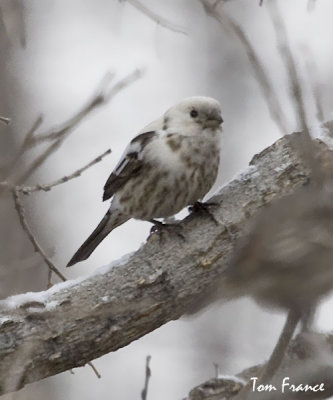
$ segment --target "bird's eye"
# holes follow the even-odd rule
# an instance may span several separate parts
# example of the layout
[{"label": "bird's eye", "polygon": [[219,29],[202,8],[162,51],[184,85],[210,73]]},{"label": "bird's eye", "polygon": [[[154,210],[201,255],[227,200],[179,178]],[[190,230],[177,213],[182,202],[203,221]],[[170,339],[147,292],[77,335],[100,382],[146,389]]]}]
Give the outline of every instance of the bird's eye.
[{"label": "bird's eye", "polygon": [[198,116],[198,113],[195,109],[191,111],[190,114],[191,117],[194,118]]}]

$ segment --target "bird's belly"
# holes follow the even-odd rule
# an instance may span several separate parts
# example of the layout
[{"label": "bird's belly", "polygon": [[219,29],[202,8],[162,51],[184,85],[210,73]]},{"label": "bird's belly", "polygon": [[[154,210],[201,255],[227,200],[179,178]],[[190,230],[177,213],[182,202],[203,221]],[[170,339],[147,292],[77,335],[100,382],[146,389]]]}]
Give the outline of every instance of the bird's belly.
[{"label": "bird's belly", "polygon": [[133,179],[129,182],[117,193],[118,201],[124,213],[138,219],[145,220],[149,220],[153,218],[165,218],[173,215],[177,213],[186,206],[192,204],[196,201],[202,199],[209,190],[215,181],[218,167],[218,159],[211,162],[206,161],[204,166],[195,164],[189,167],[188,165],[178,169],[158,168],[151,167],[146,169],[145,173]]}]

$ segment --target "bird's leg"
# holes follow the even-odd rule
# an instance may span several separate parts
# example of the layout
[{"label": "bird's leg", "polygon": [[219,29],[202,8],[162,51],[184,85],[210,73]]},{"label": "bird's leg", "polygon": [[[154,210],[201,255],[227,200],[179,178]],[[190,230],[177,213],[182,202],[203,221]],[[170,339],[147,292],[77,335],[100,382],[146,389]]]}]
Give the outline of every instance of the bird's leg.
[{"label": "bird's leg", "polygon": [[287,349],[289,344],[296,329],[297,325],[301,318],[302,314],[297,310],[289,310],[289,312],[284,326],[277,343],[270,357],[263,370],[259,379],[261,383],[267,383],[275,374],[279,368],[282,362]]},{"label": "bird's leg", "polygon": [[301,329],[300,327],[301,332],[311,332],[314,322],[316,309],[315,307],[310,307],[309,309],[302,314],[301,321]]},{"label": "bird's leg", "polygon": [[[265,385],[269,383],[275,375],[280,367],[284,357],[287,349],[295,331],[298,323],[302,317],[302,313],[297,310],[289,310],[289,312],[285,323],[283,329],[272,353],[269,359],[263,368],[261,372],[258,380],[257,385]],[[249,392],[253,386],[251,380],[238,394],[235,398],[235,400],[247,400],[252,398]]]},{"label": "bird's leg", "polygon": [[199,213],[203,214],[207,216],[217,225],[218,225],[218,222],[210,210],[211,207],[215,207],[219,205],[218,203],[210,202],[200,202],[198,201],[189,207],[189,211],[192,213]]},{"label": "bird's leg", "polygon": [[159,236],[161,242],[163,232],[164,232],[175,234],[180,238],[185,241],[185,238],[182,232],[183,229],[181,225],[178,224],[164,223],[154,219],[152,219],[148,221],[154,224],[151,229],[150,233],[157,233]]}]

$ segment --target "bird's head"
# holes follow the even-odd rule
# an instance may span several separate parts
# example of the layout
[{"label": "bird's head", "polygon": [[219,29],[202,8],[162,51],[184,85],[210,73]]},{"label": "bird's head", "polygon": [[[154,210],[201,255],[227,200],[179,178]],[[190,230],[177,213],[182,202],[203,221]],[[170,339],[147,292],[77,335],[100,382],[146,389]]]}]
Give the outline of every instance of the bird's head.
[{"label": "bird's head", "polygon": [[186,130],[188,135],[197,134],[208,129],[213,132],[218,131],[220,128],[223,121],[221,114],[221,107],[218,101],[209,97],[198,96],[186,98],[169,109],[164,116],[164,129],[179,129]]}]

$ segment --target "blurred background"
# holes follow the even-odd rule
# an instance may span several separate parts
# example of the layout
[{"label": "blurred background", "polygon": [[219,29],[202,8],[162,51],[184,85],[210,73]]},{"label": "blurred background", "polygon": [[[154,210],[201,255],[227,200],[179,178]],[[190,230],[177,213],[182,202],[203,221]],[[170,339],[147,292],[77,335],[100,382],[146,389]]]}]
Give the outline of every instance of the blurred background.
[{"label": "blurred background", "polygon": [[[97,268],[137,249],[145,240],[151,227],[148,223],[131,221],[118,228],[103,242],[89,259],[68,270],[63,268],[73,254],[95,227],[109,205],[101,202],[102,187],[127,144],[140,129],[182,98],[194,95],[212,96],[220,101],[225,121],[220,174],[212,193],[247,166],[252,156],[279,138],[282,133],[271,117],[260,87],[255,78],[244,49],[235,35],[223,29],[217,21],[207,15],[198,0],[141,1],[148,9],[171,22],[184,33],[163,27],[134,6],[132,1],[104,0],[0,0],[1,19],[0,24],[0,115],[12,118],[11,126],[0,125],[0,180],[7,176],[11,161],[19,152],[24,137],[39,114],[45,116],[42,128],[47,130],[69,119],[90,99],[107,70],[115,74],[115,82],[138,68],[146,70],[143,77],[120,92],[111,101],[88,116],[34,174],[29,177],[27,184],[45,183],[69,174],[111,147],[112,154],[86,172],[79,178],[45,193],[37,192],[23,198],[26,217],[39,243],[58,268],[70,278],[87,275]],[[200,315],[171,322],[123,349],[93,361],[102,376],[99,381],[89,367],[77,369],[74,375],[67,372],[31,385],[16,393],[7,395],[3,399],[79,399],[104,398],[122,400],[139,399],[143,387],[146,355],[151,354],[152,376],[147,399],[171,400],[184,398],[190,389],[215,374],[213,363],[217,363],[222,374],[233,374],[268,357],[283,324],[284,314],[270,310],[265,311],[246,298],[222,306],[214,305]],[[320,95],[325,120],[331,119],[333,107],[333,4],[331,0],[278,0],[298,67],[302,74],[305,93],[314,84]],[[20,226],[10,196],[0,193],[0,298],[21,292],[45,290],[47,282],[47,268],[33,249]],[[298,130],[287,88],[285,68],[276,49],[276,37],[265,4],[259,8],[259,0],[230,0],[221,2],[224,12],[236,21],[250,40],[270,77],[283,109],[287,132]],[[332,301],[328,300],[321,306],[316,323],[320,330],[332,329],[332,318],[329,311]],[[312,97],[306,95],[309,123],[315,132],[318,125]],[[44,145],[26,153],[20,159],[17,168],[23,171]]]}]

